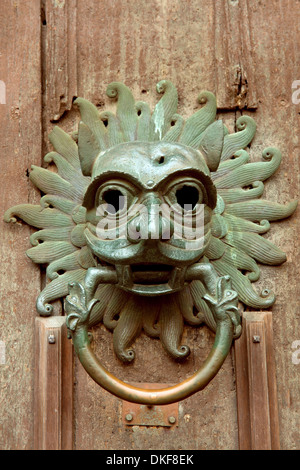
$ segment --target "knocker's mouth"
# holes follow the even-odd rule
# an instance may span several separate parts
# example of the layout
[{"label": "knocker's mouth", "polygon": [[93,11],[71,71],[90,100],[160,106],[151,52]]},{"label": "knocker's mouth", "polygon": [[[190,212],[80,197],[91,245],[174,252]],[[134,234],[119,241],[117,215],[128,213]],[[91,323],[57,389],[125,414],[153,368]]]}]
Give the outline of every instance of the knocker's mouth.
[{"label": "knocker's mouth", "polygon": [[146,296],[159,295],[175,292],[183,287],[184,281],[184,274],[187,268],[178,268],[167,264],[151,263],[139,263],[128,265],[116,266],[116,270],[118,281],[118,285],[123,289],[130,292]]},{"label": "knocker's mouth", "polygon": [[148,263],[143,264],[141,263],[135,264],[102,266],[97,268],[101,272],[102,282],[115,284],[124,290],[137,294],[147,296],[154,296],[173,293],[182,289],[185,283],[197,279],[203,270],[203,264],[198,262],[188,266],[178,267],[166,264]]},{"label": "knocker's mouth", "polygon": [[160,264],[156,263],[152,264],[148,263],[144,264],[133,264],[130,266],[134,278],[138,279],[140,283],[145,284],[151,283],[156,281],[160,282],[167,279],[174,268],[175,267],[170,265],[164,264]]}]

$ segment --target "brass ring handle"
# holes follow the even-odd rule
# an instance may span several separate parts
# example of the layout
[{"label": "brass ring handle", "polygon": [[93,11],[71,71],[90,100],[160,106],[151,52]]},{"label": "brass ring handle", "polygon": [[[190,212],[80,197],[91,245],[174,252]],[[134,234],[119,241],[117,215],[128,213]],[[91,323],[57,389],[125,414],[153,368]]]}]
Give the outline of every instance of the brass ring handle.
[{"label": "brass ring handle", "polygon": [[90,345],[90,340],[88,331],[90,314],[94,305],[98,300],[94,298],[97,285],[101,282],[111,283],[115,281],[114,272],[103,268],[98,269],[90,268],[85,278],[84,284],[74,282],[69,284],[69,294],[66,298],[65,305],[68,315],[66,321],[69,334],[72,338],[76,353],[85,370],[95,382],[114,395],[126,401],[142,404],[153,405],[159,405],[168,404],[182,400],[203,389],[214,377],[220,369],[230,350],[233,338],[237,337],[241,331],[240,321],[237,306],[237,294],[231,287],[231,281],[229,276],[218,276],[211,267],[204,264],[195,264],[188,276],[195,278],[201,278],[206,284],[210,293],[205,295],[204,299],[209,303],[216,323],[216,334],[214,343],[210,353],[203,365],[189,378],[178,384],[165,389],[148,390],[132,386],[120,380],[106,370],[96,357]]},{"label": "brass ring handle", "polygon": [[120,380],[106,370],[100,362],[95,356],[91,348],[86,325],[81,325],[72,332],[72,338],[76,353],[81,363],[86,371],[95,382],[108,391],[119,398],[131,402],[149,405],[161,405],[173,403],[182,400],[203,389],[214,377],[220,369],[230,350],[233,337],[233,325],[229,317],[218,323],[216,333],[215,340],[211,351],[208,357],[202,366],[191,377],[176,385],[162,389],[148,390],[132,386]]}]

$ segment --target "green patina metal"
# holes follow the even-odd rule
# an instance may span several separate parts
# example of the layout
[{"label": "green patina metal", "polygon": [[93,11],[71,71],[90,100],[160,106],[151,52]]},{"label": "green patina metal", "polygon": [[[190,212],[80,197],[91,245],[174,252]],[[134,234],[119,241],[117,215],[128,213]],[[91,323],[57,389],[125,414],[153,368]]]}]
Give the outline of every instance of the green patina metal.
[{"label": "green patina metal", "polygon": [[[163,95],[152,113],[147,103],[135,101],[130,91],[124,84],[113,82],[107,87],[107,96],[117,99],[116,113],[107,112],[99,113],[95,105],[80,97],[74,103],[80,108],[81,118],[77,133],[71,137],[56,126],[49,137],[55,150],[45,156],[45,161],[56,165],[57,173],[33,165],[29,178],[44,194],[39,205],[23,204],[9,209],[4,216],[5,221],[12,222],[20,219],[38,229],[30,238],[32,246],[27,252],[32,261],[47,266],[46,274],[49,281],[37,300],[37,309],[40,315],[46,316],[52,313],[51,301],[64,297],[70,335],[83,365],[96,381],[113,393],[130,401],[161,404],[183,398],[200,389],[215,375],[229,351],[232,338],[240,336],[241,330],[238,302],[257,309],[268,308],[276,301],[274,294],[266,290],[259,294],[252,285],[260,276],[259,264],[278,265],[286,260],[285,254],[263,236],[271,227],[270,223],[290,216],[296,208],[296,201],[283,205],[262,198],[265,182],[280,166],[281,154],[277,148],[267,148],[262,155],[262,161],[251,163],[246,149],[254,137],[256,126],[252,118],[244,115],[237,120],[237,132],[231,134],[221,120],[216,120],[216,98],[211,92],[202,92],[198,98],[201,108],[186,120],[177,113],[178,100],[177,91],[171,82],[164,80],[157,84],[157,92]],[[168,391],[147,393],[127,386],[108,374],[97,361],[89,347],[88,329],[101,321],[113,334],[114,351],[120,360],[128,362],[134,358],[133,343],[142,330],[149,336],[160,338],[165,349],[175,358],[185,358],[189,353],[189,347],[181,344],[184,323],[194,326],[205,324],[217,333],[213,351],[203,367],[188,383]],[[153,207],[164,204],[168,207],[182,205],[182,199],[185,204],[200,203],[204,206],[204,229],[201,246],[187,248],[187,240],[175,238],[172,222],[168,238],[164,237],[167,227],[164,212],[154,218]],[[127,238],[103,239],[96,230],[105,215],[98,212],[99,204],[114,204],[119,223],[118,231],[125,227]],[[130,215],[131,207],[138,203],[146,208],[148,217],[144,219],[138,214]],[[144,231],[159,234],[156,238],[136,239],[133,235]],[[126,207],[117,206],[116,195],[126,197]],[[122,227],[123,215],[128,216]]]}]

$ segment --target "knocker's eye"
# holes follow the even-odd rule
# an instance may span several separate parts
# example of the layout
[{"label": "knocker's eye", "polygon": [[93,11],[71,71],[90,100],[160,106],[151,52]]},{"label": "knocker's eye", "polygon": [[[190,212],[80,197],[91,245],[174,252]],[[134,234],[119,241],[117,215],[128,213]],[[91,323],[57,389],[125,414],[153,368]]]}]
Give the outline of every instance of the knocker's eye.
[{"label": "knocker's eye", "polygon": [[199,189],[193,186],[187,185],[185,185],[176,191],[176,200],[179,205],[184,209],[185,208],[188,210],[193,210],[195,207],[197,203],[201,203],[202,195],[202,191],[200,195]]},{"label": "knocker's eye", "polygon": [[115,184],[111,182],[101,186],[97,192],[96,199],[96,203],[98,210],[98,214],[101,215],[107,214],[109,216],[113,216],[122,214],[125,211],[131,206],[135,198],[134,191],[124,185],[120,184]]},{"label": "knocker's eye", "polygon": [[108,189],[110,190],[105,191],[102,196],[103,200],[107,203],[107,212],[111,214],[115,214],[119,212],[120,210],[124,209],[125,203],[125,197],[122,192],[116,189]]},{"label": "knocker's eye", "polygon": [[165,195],[166,199],[170,205],[181,210],[190,211],[194,211],[199,204],[205,203],[205,191],[201,184],[197,181],[192,179],[182,182],[177,182],[170,187],[168,189]]}]

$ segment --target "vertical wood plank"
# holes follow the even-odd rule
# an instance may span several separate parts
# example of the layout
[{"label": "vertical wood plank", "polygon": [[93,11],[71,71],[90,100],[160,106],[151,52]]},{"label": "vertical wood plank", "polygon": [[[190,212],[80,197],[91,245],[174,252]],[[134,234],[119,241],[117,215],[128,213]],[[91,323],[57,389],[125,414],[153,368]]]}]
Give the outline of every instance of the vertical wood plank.
[{"label": "vertical wood plank", "polygon": [[272,314],[268,312],[255,313],[245,312],[243,318],[243,333],[241,338],[235,342],[236,385],[237,389],[237,399],[239,430],[239,445],[241,450],[271,450],[279,449],[279,430],[277,397],[272,328]]},{"label": "vertical wood plank", "polygon": [[256,109],[258,104],[256,86],[255,70],[252,53],[252,43],[247,0],[231,0],[222,2],[213,2],[214,7],[215,59],[215,82],[218,107],[221,109]]},{"label": "vertical wood plank", "polygon": [[76,19],[77,13],[76,0],[43,0],[43,27],[43,52],[44,98],[44,111],[49,121],[58,121],[65,112],[71,109],[73,97],[77,95],[77,62]]},{"label": "vertical wood plank", "polygon": [[265,312],[264,316],[266,351],[267,372],[268,386],[269,401],[271,409],[270,416],[271,445],[272,450],[279,450],[280,448],[279,418],[278,403],[276,372],[275,356],[273,344],[273,331],[272,312]]},{"label": "vertical wood plank", "polygon": [[236,381],[237,403],[238,426],[239,442],[239,448],[242,450],[246,450],[251,449],[251,443],[250,416],[249,389],[249,376],[248,363],[247,348],[246,333],[243,326],[243,330],[242,335],[234,344],[235,367]]},{"label": "vertical wood plank", "polygon": [[35,378],[35,420],[34,445],[36,450],[71,450],[73,437],[73,357],[72,344],[67,338],[66,326],[64,317],[58,316],[59,317],[40,318],[36,317],[36,355]]},{"label": "vertical wood plank", "polygon": [[266,345],[263,320],[253,321],[247,321],[246,327],[249,376],[249,394],[250,416],[251,440],[251,448],[254,450],[271,450],[270,419],[270,406],[268,392],[267,367],[266,360]]},{"label": "vertical wood plank", "polygon": [[74,446],[74,425],[73,427],[74,419],[74,400],[73,396],[74,388],[74,354],[71,340],[67,338],[67,329],[64,322],[61,332],[63,338],[62,341],[62,349],[61,353],[62,361],[62,378],[61,401],[61,426],[62,430],[61,437],[61,450],[72,450]]},{"label": "vertical wood plank", "polygon": [[40,286],[40,269],[26,257],[25,252],[30,246],[29,238],[32,231],[29,227],[20,223],[8,224],[3,221],[3,215],[6,210],[14,205],[28,202],[36,204],[40,196],[28,179],[31,164],[40,165],[41,161],[41,92],[40,27],[40,0],[32,0],[28,9],[28,2],[6,0],[2,0],[0,11],[0,79],[5,85],[5,99],[0,102],[0,182],[1,186],[0,197],[0,229],[1,233],[0,272],[1,285],[0,294],[0,339],[5,345],[5,363],[0,364],[0,449],[5,450],[30,450],[33,444],[33,408],[34,318],[36,313],[35,304]]}]

